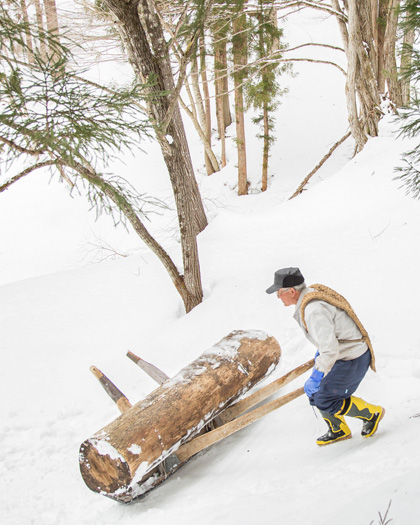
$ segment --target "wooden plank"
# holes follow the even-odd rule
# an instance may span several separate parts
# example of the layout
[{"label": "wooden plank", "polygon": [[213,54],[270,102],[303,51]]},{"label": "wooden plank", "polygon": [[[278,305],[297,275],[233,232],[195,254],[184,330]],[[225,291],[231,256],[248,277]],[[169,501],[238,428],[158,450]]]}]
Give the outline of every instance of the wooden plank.
[{"label": "wooden plank", "polygon": [[238,431],[271,412],[297,398],[304,394],[304,388],[302,387],[277,399],[267,403],[260,407],[251,411],[216,429],[196,438],[180,447],[175,453],[180,462],[185,462],[194,455],[206,448],[216,443]]},{"label": "wooden plank", "polygon": [[166,380],[171,379],[164,372],[154,365],[144,360],[136,355],[132,352],[128,350],[127,356],[136,364],[142,369],[154,380],[159,384],[163,384]]},{"label": "wooden plank", "polygon": [[267,398],[314,366],[314,359],[312,359],[307,362],[294,369],[288,373],[240,401],[223,411],[218,417],[220,422],[223,424],[231,421],[246,411]]}]

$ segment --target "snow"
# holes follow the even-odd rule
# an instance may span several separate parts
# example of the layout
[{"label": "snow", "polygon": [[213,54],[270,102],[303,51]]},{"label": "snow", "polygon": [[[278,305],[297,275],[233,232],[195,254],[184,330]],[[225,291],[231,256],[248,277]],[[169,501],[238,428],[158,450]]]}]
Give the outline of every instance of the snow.
[{"label": "snow", "polygon": [[[2,193],[0,215],[0,330],[2,346],[1,402],[1,522],[8,525],[141,524],[149,525],[284,523],[288,525],[378,523],[390,504],[388,515],[395,523],[418,524],[420,485],[420,416],[420,338],[416,322],[420,284],[417,276],[420,253],[420,204],[407,195],[394,178],[400,155],[414,143],[398,138],[392,116],[383,118],[379,137],[369,141],[362,153],[352,159],[353,141],[344,142],[299,198],[287,200],[306,175],[347,128],[343,76],[335,69],[301,62],[295,69],[300,75],[286,80],[291,88],[277,112],[278,139],[270,160],[270,189],[264,194],[257,193],[262,144],[247,132],[252,195],[239,198],[234,194],[236,157],[231,139],[228,152],[229,164],[222,172],[206,178],[202,164],[202,150],[186,120],[198,180],[211,223],[198,239],[205,297],[203,303],[185,316],[178,294],[157,259],[143,247],[131,230],[114,229],[111,219],[102,216],[97,223],[82,196],[70,199],[66,187],[39,173]],[[325,424],[302,396],[200,454],[158,488],[131,505],[119,504],[87,489],[79,473],[78,454],[80,444],[118,416],[118,410],[89,371],[92,363],[109,376],[133,403],[145,398],[157,385],[124,356],[129,349],[172,376],[233,330],[260,330],[274,335],[283,349],[280,364],[262,384],[267,384],[312,357],[315,352],[292,318],[293,311],[265,292],[278,268],[299,265],[308,283],[323,282],[346,297],[369,332],[376,352],[378,373],[368,372],[357,394],[387,409],[375,438],[362,440],[359,421],[348,419],[354,438],[329,447],[318,448],[314,440],[325,431]],[[170,203],[170,188],[156,144],[142,144],[148,154],[140,152],[112,165],[138,187]],[[289,18],[285,31],[292,46],[303,36],[339,42],[334,20],[306,13],[301,22]],[[150,227],[176,260],[180,259],[173,208],[151,217]],[[103,238],[126,256],[95,263],[88,249],[93,238]],[[304,384],[301,377],[282,390],[283,394]]]}]

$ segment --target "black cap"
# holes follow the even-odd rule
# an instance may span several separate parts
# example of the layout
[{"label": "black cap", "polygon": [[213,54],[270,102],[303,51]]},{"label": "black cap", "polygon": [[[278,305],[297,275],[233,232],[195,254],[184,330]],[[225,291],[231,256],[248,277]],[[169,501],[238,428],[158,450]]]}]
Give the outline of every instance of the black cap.
[{"label": "black cap", "polygon": [[276,292],[282,288],[287,288],[297,286],[304,282],[304,278],[299,269],[300,268],[295,268],[284,268],[279,270],[275,272],[274,277],[274,284],[267,289],[266,293],[270,294]]}]

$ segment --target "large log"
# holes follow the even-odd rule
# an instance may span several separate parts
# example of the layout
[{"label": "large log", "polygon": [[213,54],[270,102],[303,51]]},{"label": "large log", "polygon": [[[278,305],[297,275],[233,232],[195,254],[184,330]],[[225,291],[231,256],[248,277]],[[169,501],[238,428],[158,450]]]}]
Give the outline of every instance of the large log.
[{"label": "large log", "polygon": [[80,466],[82,477],[90,489],[121,501],[129,501],[147,491],[155,481],[152,475],[158,466],[182,445],[200,433],[210,421],[249,389],[268,375],[278,363],[281,351],[277,340],[260,331],[237,331],[231,333],[172,378],[164,383],[148,396],[84,442],[80,448]]}]

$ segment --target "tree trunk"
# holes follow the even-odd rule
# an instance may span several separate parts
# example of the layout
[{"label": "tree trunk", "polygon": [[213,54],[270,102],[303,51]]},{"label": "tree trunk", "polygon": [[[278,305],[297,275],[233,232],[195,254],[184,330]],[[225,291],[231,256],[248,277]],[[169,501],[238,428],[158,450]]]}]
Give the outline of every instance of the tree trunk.
[{"label": "tree trunk", "polygon": [[56,2],[55,0],[44,0],[44,2],[47,24],[47,29],[50,34],[54,36],[55,40],[59,41],[59,27],[57,11]]},{"label": "tree trunk", "polygon": [[221,161],[222,167],[226,166],[226,144],[225,133],[227,126],[231,124],[231,118],[229,104],[228,92],[226,38],[224,37],[226,21],[214,24],[213,29],[214,65],[216,115],[218,132],[219,139],[221,140]]},{"label": "tree trunk", "polygon": [[[49,35],[53,37],[55,42],[59,43],[60,39],[59,27],[57,11],[56,2],[55,0],[44,0],[45,12],[46,13],[47,29]],[[49,47],[49,55],[52,60],[57,60],[60,58],[56,48],[50,46]]]},{"label": "tree trunk", "polygon": [[262,185],[261,190],[266,192],[268,184],[268,170],[269,148],[270,135],[269,116],[268,107],[267,102],[264,102],[263,112],[264,132],[263,156],[262,173]]},{"label": "tree trunk", "polygon": [[45,32],[43,19],[42,6],[39,0],[35,0],[36,17],[39,36],[39,46],[41,58],[45,61],[47,54],[47,50],[45,36]]},{"label": "tree trunk", "polygon": [[[208,140],[207,117],[203,102],[203,97],[202,97],[199,85],[199,74],[197,61],[197,57],[194,57],[192,65],[191,76],[192,86],[194,94],[194,103],[198,117],[199,121],[200,128],[202,129],[207,142],[209,142]],[[204,160],[206,168],[207,175],[211,175],[215,171],[208,153],[207,152],[206,147],[204,150]],[[211,134],[211,128],[210,131]]]},{"label": "tree trunk", "polygon": [[347,54],[348,66],[345,90],[346,94],[347,105],[349,124],[354,139],[359,149],[362,150],[367,140],[367,138],[360,124],[358,113],[356,87],[358,68],[358,55],[357,51],[358,41],[358,20],[357,11],[354,0],[349,0],[348,30],[348,47]]},{"label": "tree trunk", "polygon": [[[204,34],[200,39],[200,67],[203,90],[205,111],[204,112],[204,124],[203,128],[205,131],[206,138],[209,143],[211,148],[211,114],[210,97],[207,78],[206,58],[206,54]],[[205,153],[205,162],[208,176],[216,171],[207,153]]]},{"label": "tree trunk", "polygon": [[237,16],[233,21],[232,25],[233,33],[232,43],[233,49],[234,73],[235,112],[237,149],[238,155],[238,195],[246,195],[248,191],[246,156],[245,125],[244,120],[244,110],[243,89],[242,84],[245,77],[244,67],[247,63],[246,21],[246,15],[243,13]]},{"label": "tree trunk", "polygon": [[[374,36],[376,29],[372,16],[372,5],[371,0],[350,0],[347,2],[348,16],[347,25],[341,16],[336,16],[339,26],[348,62],[348,67],[345,91],[346,95],[349,123],[352,134],[360,151],[363,147],[367,140],[367,135],[376,136],[378,132],[378,123],[381,115],[380,106],[380,100],[377,76],[374,71],[379,72],[379,52],[376,45]],[[332,0],[332,7],[340,14],[342,13],[338,0]]]},{"label": "tree trunk", "polygon": [[91,490],[102,493],[112,498],[127,502],[147,490],[147,479],[153,484],[152,471],[183,444],[199,433],[213,419],[236,399],[265,377],[279,361],[280,349],[278,341],[262,332],[247,332],[239,331],[230,334],[171,379],[83,443],[80,448],[80,468],[84,481]]},{"label": "tree trunk", "polygon": [[415,38],[415,30],[413,29],[405,32],[404,35],[403,47],[401,55],[401,65],[400,70],[402,77],[401,81],[402,85],[402,102],[403,106],[409,105],[410,101],[410,84],[409,71],[411,70],[412,62],[412,51]]},{"label": "tree trunk", "polygon": [[165,121],[174,96],[174,83],[168,51],[160,21],[156,15],[150,11],[148,0],[140,0],[147,36],[138,13],[138,1],[104,0],[107,6],[119,20],[130,61],[139,80],[153,81],[149,87],[149,98],[148,107],[155,124],[156,133],[170,177],[176,204],[180,230],[184,272],[184,281],[190,295],[185,305],[186,311],[189,311],[202,301],[202,291],[196,235],[206,227],[207,221],[193,170],[189,149],[179,109],[177,102],[173,107],[174,111],[164,134],[158,127]]},{"label": "tree trunk", "polygon": [[[190,98],[191,107],[194,109],[193,111],[188,108],[183,101],[181,97],[179,99],[182,108],[191,119],[196,130],[205,148],[205,150],[212,164],[214,171],[220,171],[220,167],[218,163],[217,159],[214,153],[211,148],[210,144],[207,139],[206,135],[204,133],[198,120],[197,113],[195,109],[195,103],[190,91],[188,94]],[[186,81],[185,86],[187,92],[191,90],[188,89],[188,84]]]},{"label": "tree trunk", "polygon": [[380,104],[380,99],[377,81],[374,71],[377,60],[377,54],[373,40],[371,24],[371,14],[370,3],[366,0],[351,0],[349,3],[349,25],[350,23],[350,12],[353,21],[354,39],[353,43],[356,47],[358,60],[356,85],[361,108],[360,115],[365,132],[371,136],[378,136],[378,123],[381,117]]},{"label": "tree trunk", "polygon": [[26,1],[24,0],[20,0],[21,8],[23,19],[26,25],[25,33],[26,41],[26,51],[27,55],[28,63],[33,63],[33,45],[31,33],[29,27],[29,19],[27,10]]},{"label": "tree trunk", "polygon": [[386,81],[388,88],[390,100],[398,107],[401,107],[403,103],[402,98],[402,92],[400,79],[398,77],[398,71],[395,53],[397,33],[398,23],[398,9],[400,4],[400,0],[390,0],[385,32],[384,49],[384,64]]},{"label": "tree trunk", "polygon": [[[385,33],[387,20],[388,8],[389,0],[379,0],[377,6],[378,4],[377,13],[377,38],[378,60],[378,75],[377,73],[378,88],[380,93],[383,94],[385,93],[385,68],[384,51]],[[373,2],[376,0],[372,0]]]}]

